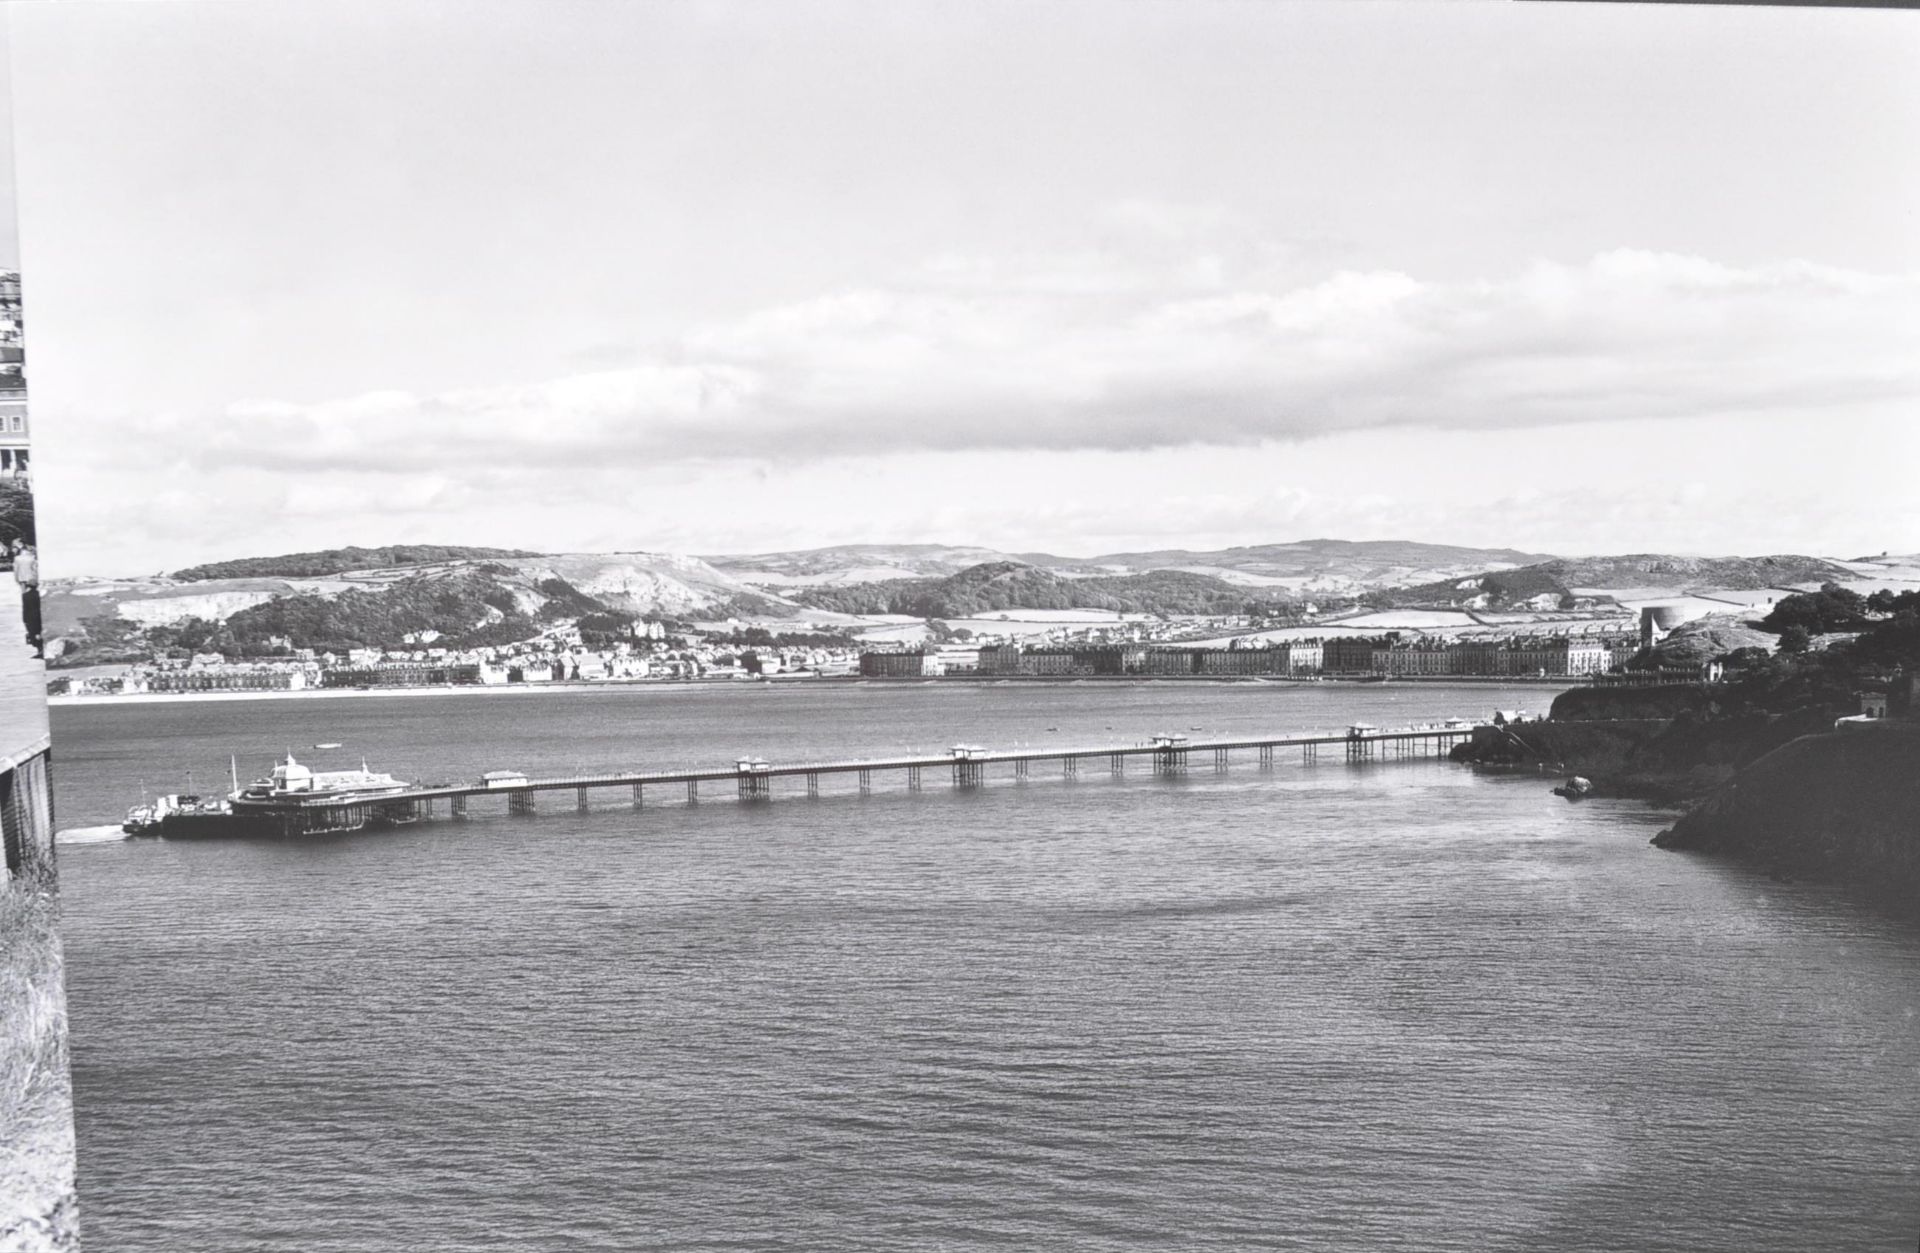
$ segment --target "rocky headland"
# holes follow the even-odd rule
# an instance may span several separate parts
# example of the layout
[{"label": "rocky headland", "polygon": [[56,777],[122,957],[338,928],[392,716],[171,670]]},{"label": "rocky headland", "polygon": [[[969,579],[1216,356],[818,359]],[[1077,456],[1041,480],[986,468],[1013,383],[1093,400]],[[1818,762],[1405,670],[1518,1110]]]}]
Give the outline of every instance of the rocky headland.
[{"label": "rocky headland", "polygon": [[1741,706],[1710,687],[1578,688],[1557,697],[1547,720],[1481,730],[1473,743],[1456,749],[1456,759],[1486,764],[1538,765],[1592,779],[1597,794],[1644,798],[1682,811],[1676,823],[1653,839],[1658,847],[1738,857],[1781,875],[1843,881],[1909,901],[1920,899],[1920,722],[1897,718],[1836,729],[1833,712],[1812,706],[1777,713]]}]

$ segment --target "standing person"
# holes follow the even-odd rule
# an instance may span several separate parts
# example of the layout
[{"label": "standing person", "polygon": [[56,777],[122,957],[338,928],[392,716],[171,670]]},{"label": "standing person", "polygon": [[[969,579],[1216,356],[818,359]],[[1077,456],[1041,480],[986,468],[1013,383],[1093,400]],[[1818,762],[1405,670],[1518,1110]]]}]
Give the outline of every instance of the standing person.
[{"label": "standing person", "polygon": [[37,554],[34,548],[20,539],[14,542],[14,575],[21,588],[23,622],[29,644],[34,648],[36,657],[44,659],[37,561]]}]

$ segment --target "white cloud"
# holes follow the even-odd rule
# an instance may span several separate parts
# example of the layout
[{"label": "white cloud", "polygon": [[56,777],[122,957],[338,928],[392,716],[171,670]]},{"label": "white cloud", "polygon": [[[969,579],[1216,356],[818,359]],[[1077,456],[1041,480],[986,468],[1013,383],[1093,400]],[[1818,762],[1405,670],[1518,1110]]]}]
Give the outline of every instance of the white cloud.
[{"label": "white cloud", "polygon": [[[163,412],[108,424],[124,433],[46,463],[83,500],[68,540],[77,553],[106,551],[133,530],[155,552],[204,547],[233,518],[280,518],[288,542],[248,538],[244,548],[455,539],[554,548],[592,546],[715,549],[862,539],[931,538],[1069,550],[1263,541],[1297,534],[1404,535],[1590,552],[1617,548],[1612,536],[1657,537],[1652,521],[1761,498],[1816,532],[1866,539],[1885,495],[1832,503],[1855,520],[1822,532],[1814,497],[1778,495],[1807,474],[1809,446],[1852,458],[1850,439],[1897,439],[1920,392],[1911,346],[1920,340],[1920,280],[1791,263],[1741,268],[1698,258],[1621,249],[1576,265],[1539,261],[1503,278],[1448,283],[1385,270],[1342,270],[1287,284],[1263,261],[1211,276],[1185,252],[938,261],[889,284],[838,292],[691,329],[629,366],[516,385],[421,394],[388,390],[317,403],[245,401],[214,415]],[[1512,483],[1513,432],[1550,432],[1524,442],[1532,472],[1579,482],[1527,496]],[[1654,546],[1746,548],[1737,525]],[[1730,434],[1759,421],[1773,434],[1761,441]],[[1493,525],[1471,510],[1499,500]]]},{"label": "white cloud", "polygon": [[[1540,261],[1505,279],[1447,283],[1388,271],[1344,271],[1292,286],[1235,281],[1185,257],[1160,263],[1093,254],[1006,262],[942,258],[896,285],[838,292],[690,330],[637,365],[518,385],[419,395],[391,390],[318,403],[246,402],[192,421],[206,460],[266,466],[348,460],[402,474],[486,464],[655,463],[664,458],[803,457],[916,450],[1126,448],[1251,444],[1378,427],[1507,428],[1646,418],[1817,411],[1842,424],[1854,404],[1920,399],[1912,345],[1920,340],[1920,279],[1874,276],[1797,263],[1742,269],[1699,258],[1621,249],[1576,265]],[[179,428],[178,418],[144,423],[154,438]]]}]

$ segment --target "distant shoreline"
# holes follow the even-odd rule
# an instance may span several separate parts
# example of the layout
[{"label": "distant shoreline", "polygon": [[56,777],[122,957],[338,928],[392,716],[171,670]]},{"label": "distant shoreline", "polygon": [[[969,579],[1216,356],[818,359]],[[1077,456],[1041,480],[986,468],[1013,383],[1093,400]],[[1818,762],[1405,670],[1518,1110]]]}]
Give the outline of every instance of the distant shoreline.
[{"label": "distant shoreline", "polygon": [[1041,686],[1077,684],[1136,685],[1163,683],[1243,686],[1250,684],[1293,687],[1324,683],[1376,686],[1411,684],[1469,686],[1583,686],[1576,676],[1397,676],[1389,680],[1337,677],[1294,678],[1279,676],[1176,675],[994,675],[962,674],[934,676],[772,676],[756,680],[729,678],[706,679],[568,680],[532,684],[411,686],[384,688],[319,688],[279,691],[212,691],[208,692],[71,694],[49,695],[49,707],[76,707],[175,703],[473,695],[502,695],[646,689],[745,688],[766,685],[830,685],[1016,684]]}]

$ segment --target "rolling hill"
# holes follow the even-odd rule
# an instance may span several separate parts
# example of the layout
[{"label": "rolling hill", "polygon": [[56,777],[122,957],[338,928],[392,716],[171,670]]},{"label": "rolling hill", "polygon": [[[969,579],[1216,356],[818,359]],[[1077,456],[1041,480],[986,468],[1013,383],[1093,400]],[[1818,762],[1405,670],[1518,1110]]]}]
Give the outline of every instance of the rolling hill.
[{"label": "rolling hill", "polygon": [[1171,570],[1204,575],[1245,586],[1282,586],[1322,592],[1347,592],[1420,583],[1544,561],[1546,554],[1401,541],[1315,540],[1211,550],[1172,549],[1113,553],[1081,558],[1034,552],[1013,554],[977,547],[934,545],[854,545],[768,554],[711,556],[704,559],[715,568],[746,583],[776,590],[801,586],[843,586],[912,578],[944,577],[984,563],[1018,562],[1068,577],[1095,577]]},{"label": "rolling hill", "polygon": [[1611,589],[1688,591],[1698,589],[1751,590],[1854,577],[1847,567],[1828,559],[1798,555],[1704,558],[1657,554],[1627,555],[1548,560],[1534,564],[1396,589],[1389,594],[1395,606],[1409,607],[1501,609],[1541,596],[1568,598],[1578,593],[1603,594]]},{"label": "rolling hill", "polygon": [[944,578],[887,580],[836,587],[790,588],[790,596],[800,604],[845,614],[901,614],[924,618],[961,618],[1010,609],[1097,609],[1117,612],[1180,615],[1239,614],[1252,599],[1279,605],[1287,600],[1268,589],[1255,590],[1207,575],[1165,569],[1141,574],[1071,577],[1020,561],[1002,560],[976,565]]},{"label": "rolling hill", "polygon": [[[275,638],[300,641],[294,647],[399,646],[407,635],[425,631],[468,642],[500,642],[517,629],[533,635],[556,601],[576,611],[704,620],[747,614],[792,614],[792,603],[746,586],[695,558],[643,552],[480,558],[469,557],[341,570],[323,576],[270,578],[164,577],[130,580],[62,579],[45,584],[43,605],[49,638],[66,641],[65,665],[137,653],[147,636],[175,647],[181,631],[196,639],[220,637],[255,645]],[[300,554],[225,564],[254,571],[340,565],[331,554]],[[362,549],[335,553],[418,555],[420,550]]]}]

